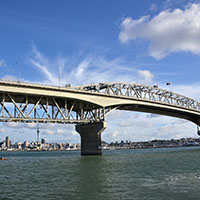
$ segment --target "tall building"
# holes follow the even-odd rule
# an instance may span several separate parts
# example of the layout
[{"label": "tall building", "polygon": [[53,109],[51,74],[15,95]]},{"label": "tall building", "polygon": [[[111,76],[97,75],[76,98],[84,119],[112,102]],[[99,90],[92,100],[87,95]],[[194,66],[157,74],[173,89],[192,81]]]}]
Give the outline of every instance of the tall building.
[{"label": "tall building", "polygon": [[24,145],[23,143],[24,148],[28,148],[29,142],[28,141],[24,141]]},{"label": "tall building", "polygon": [[9,148],[11,147],[11,142],[9,138],[9,136],[7,136],[6,139],[6,147]]},{"label": "tall building", "polygon": [[37,128],[37,143],[41,142],[40,141],[39,136],[40,138],[40,134],[39,125]]},{"label": "tall building", "polygon": [[45,139],[42,138],[41,141],[42,144],[45,144]]}]

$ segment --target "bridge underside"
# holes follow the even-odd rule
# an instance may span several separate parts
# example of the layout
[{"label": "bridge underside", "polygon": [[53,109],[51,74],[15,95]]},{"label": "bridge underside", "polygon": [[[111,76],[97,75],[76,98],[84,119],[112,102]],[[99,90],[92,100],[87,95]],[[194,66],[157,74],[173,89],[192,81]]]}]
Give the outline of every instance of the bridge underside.
[{"label": "bridge underside", "polygon": [[167,116],[171,117],[180,118],[190,121],[198,125],[200,125],[200,120],[199,115],[185,113],[185,112],[177,110],[172,110],[164,108],[162,108],[154,106],[136,105],[123,105],[116,109],[121,110],[134,111],[138,112],[142,112],[155,114]]}]

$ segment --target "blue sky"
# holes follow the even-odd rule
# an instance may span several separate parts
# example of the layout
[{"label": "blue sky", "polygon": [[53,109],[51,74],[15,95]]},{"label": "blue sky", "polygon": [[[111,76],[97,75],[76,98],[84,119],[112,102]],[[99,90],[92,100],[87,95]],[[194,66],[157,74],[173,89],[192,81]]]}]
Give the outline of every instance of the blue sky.
[{"label": "blue sky", "polygon": [[[22,0],[15,1],[9,0],[0,0],[0,79],[15,80],[53,85],[62,85],[69,83],[76,85],[113,81],[139,83],[150,85],[158,84],[162,88],[172,90],[200,101],[200,83],[199,79],[200,47],[200,2],[193,0],[147,0],[134,1],[110,0],[41,0],[30,1]],[[116,111],[107,116],[108,127],[102,134],[103,141],[130,140],[135,141],[157,139],[165,139],[187,137],[197,137],[195,125],[184,120],[162,116],[154,116],[150,114]],[[45,138],[50,142],[79,142],[79,136],[72,125],[41,125],[41,137]],[[12,141],[36,140],[36,124],[29,124],[0,123],[0,141],[9,135]],[[169,87],[165,86],[168,81],[173,84]]]}]

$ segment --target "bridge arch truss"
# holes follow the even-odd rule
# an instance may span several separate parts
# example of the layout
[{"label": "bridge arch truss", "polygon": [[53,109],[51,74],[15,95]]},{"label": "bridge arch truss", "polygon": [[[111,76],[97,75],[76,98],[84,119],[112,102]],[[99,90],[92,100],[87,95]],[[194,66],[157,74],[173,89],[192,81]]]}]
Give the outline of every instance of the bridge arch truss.
[{"label": "bridge arch truss", "polygon": [[158,87],[157,85],[153,86],[154,87],[139,84],[121,83],[100,83],[98,84],[94,84],[77,87],[76,89],[88,91],[92,92],[96,92],[105,94],[110,95],[125,97],[131,97],[135,99],[145,100],[155,102],[162,103],[174,106],[183,107],[187,109],[192,109],[200,112],[200,102],[197,101],[193,99],[170,91],[159,88]]},{"label": "bridge arch truss", "polygon": [[165,90],[160,88],[156,85],[152,86],[148,86],[140,84],[120,83],[101,83],[97,84],[85,85],[75,89],[88,91],[92,93],[97,93],[112,97],[116,97],[122,99],[130,99],[135,100],[133,104],[130,103],[126,104],[121,103],[114,105],[107,106],[107,114],[111,110],[115,109],[124,110],[137,111],[165,115],[169,116],[182,118],[193,122],[200,126],[200,103],[193,99],[176,93],[171,91]]}]

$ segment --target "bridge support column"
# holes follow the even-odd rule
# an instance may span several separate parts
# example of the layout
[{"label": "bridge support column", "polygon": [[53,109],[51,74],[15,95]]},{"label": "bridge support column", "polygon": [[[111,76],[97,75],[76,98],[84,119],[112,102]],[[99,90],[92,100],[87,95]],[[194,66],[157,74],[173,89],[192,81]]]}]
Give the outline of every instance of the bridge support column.
[{"label": "bridge support column", "polygon": [[102,155],[101,144],[101,134],[107,126],[107,123],[105,122],[100,122],[96,123],[76,125],[76,131],[80,134],[81,138],[81,155]]}]

